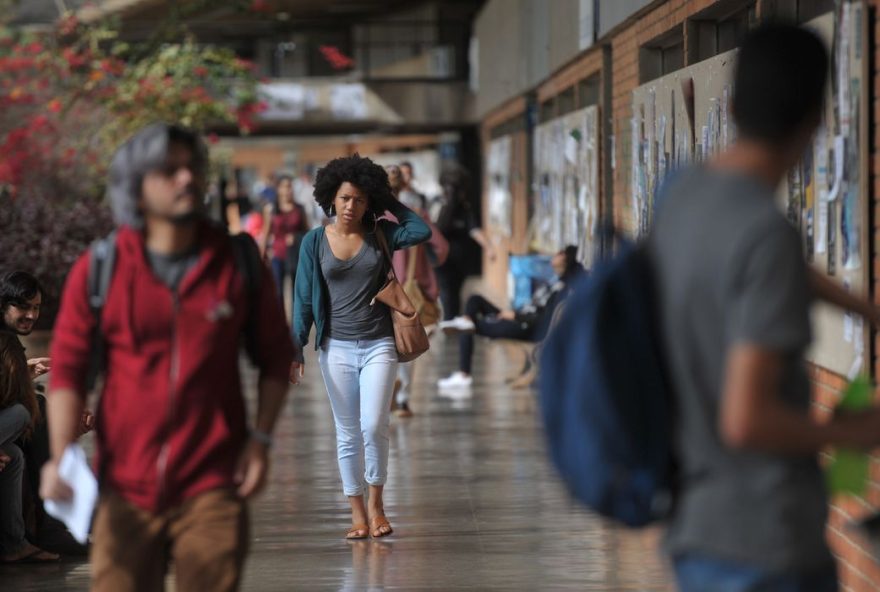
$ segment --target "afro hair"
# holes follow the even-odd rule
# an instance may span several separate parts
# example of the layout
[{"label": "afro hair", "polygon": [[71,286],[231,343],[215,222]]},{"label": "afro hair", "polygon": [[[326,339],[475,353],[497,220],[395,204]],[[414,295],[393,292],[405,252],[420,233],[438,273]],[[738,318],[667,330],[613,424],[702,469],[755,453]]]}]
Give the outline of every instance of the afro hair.
[{"label": "afro hair", "polygon": [[378,217],[382,216],[394,199],[387,174],[383,167],[375,163],[371,159],[363,157],[356,153],[351,156],[333,159],[317,172],[314,188],[314,196],[317,202],[328,216],[333,216],[332,207],[333,203],[340,186],[347,181],[363,192],[368,197],[368,218],[372,214]]}]

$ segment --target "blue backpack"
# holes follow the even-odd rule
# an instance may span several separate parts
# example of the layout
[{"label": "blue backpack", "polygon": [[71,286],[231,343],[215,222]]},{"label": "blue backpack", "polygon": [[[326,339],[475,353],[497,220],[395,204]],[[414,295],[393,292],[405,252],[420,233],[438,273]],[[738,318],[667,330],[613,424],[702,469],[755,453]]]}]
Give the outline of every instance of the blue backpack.
[{"label": "blue backpack", "polygon": [[598,263],[590,275],[581,279],[574,287],[561,318],[547,337],[540,358],[540,402],[551,458],[574,497],[598,513],[632,527],[643,526],[667,516],[672,503],[671,400],[660,352],[650,264],[643,245],[624,244],[610,260]]}]

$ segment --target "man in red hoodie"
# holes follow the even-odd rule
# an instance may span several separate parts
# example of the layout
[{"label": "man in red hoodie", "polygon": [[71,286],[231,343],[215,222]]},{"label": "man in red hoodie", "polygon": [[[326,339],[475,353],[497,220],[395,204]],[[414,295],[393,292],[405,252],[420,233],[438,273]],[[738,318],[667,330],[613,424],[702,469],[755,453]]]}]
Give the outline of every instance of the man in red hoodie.
[{"label": "man in red hoodie", "polygon": [[[93,528],[93,591],[162,590],[169,560],[174,561],[178,590],[233,590],[238,588],[248,543],[248,519],[245,501],[260,490],[266,481],[271,433],[287,393],[287,378],[294,347],[268,269],[262,269],[259,290],[250,290],[235,259],[231,237],[208,222],[202,213],[207,156],[203,142],[194,133],[176,126],[156,124],[144,128],[119,148],[111,165],[108,192],[118,227],[115,264],[99,323],[106,354],[104,385],[97,416],[97,461],[101,495]],[[48,400],[52,457],[43,469],[42,490],[44,498],[62,500],[71,497],[71,489],[58,476],[58,463],[67,445],[74,441],[86,394],[86,381],[97,314],[90,308],[88,282],[90,261],[87,253],[76,262],[67,280],[52,344],[53,373]],[[239,347],[246,324],[260,370],[258,404],[253,430],[248,430],[239,369]]]}]

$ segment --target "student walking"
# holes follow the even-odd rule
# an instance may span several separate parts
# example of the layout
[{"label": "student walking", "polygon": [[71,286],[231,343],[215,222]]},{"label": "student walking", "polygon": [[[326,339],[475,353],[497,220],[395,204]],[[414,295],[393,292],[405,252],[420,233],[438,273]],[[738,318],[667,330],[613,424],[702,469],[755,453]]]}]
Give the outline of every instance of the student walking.
[{"label": "student walking", "polygon": [[[119,148],[111,163],[108,193],[118,227],[115,239],[115,263],[103,305],[96,314],[89,296],[90,254],[82,255],[69,274],[55,328],[48,408],[52,458],[43,468],[43,497],[62,501],[71,497],[70,487],[59,478],[58,465],[64,450],[75,438],[83,406],[94,331],[99,327],[105,350],[104,386],[97,415],[97,468],[102,492],[94,523],[92,554],[93,591],[163,590],[169,560],[174,562],[178,591],[230,591],[238,588],[249,543],[247,503],[266,483],[271,434],[286,395],[294,351],[269,270],[261,263],[254,242],[232,243],[237,239],[206,221],[203,211],[207,151],[200,137],[180,127],[156,123],[141,130]],[[238,357],[243,342],[259,366],[258,403],[252,428],[248,430]],[[257,263],[244,270],[242,244],[250,249]]]},{"label": "student walking", "polygon": [[[386,281],[389,265],[385,250],[393,251],[413,246],[429,239],[432,231],[419,216],[393,198],[385,169],[368,159],[356,155],[333,160],[317,172],[314,196],[333,223],[313,230],[304,237],[297,271],[294,313],[294,333],[301,351],[307,343],[312,326],[316,329],[315,348],[320,349],[319,362],[335,420],[338,458],[344,493],[349,498],[352,514],[352,527],[345,536],[351,539],[388,536],[393,532],[383,506],[383,489],[387,477],[390,401],[398,363],[390,311],[386,306],[373,300]],[[303,360],[301,356],[291,370],[294,380],[303,375]],[[378,219],[389,210],[399,223]],[[368,492],[368,504],[364,501],[365,488]]]},{"label": "student walking", "polygon": [[[276,283],[280,300],[284,303],[284,290],[285,280],[289,277],[294,284],[298,261],[300,245],[303,237],[308,228],[305,209],[294,200],[293,181],[290,176],[281,176],[278,181],[276,189],[276,199],[271,217],[271,222],[268,226],[268,243],[271,248],[271,266]],[[292,311],[292,296],[295,291],[293,284],[291,290],[291,313]]]},{"label": "student walking", "polygon": [[829,59],[823,44],[813,33],[788,25],[765,25],[749,33],[737,56],[732,111],[739,137],[731,148],[705,165],[681,172],[667,188],[647,245],[656,276],[664,344],[674,396],[674,447],[679,469],[679,493],[668,530],[667,544],[682,592],[717,590],[740,592],[766,590],[832,592],[838,589],[834,562],[825,539],[828,500],[816,453],[827,445],[867,450],[880,444],[880,412],[877,408],[817,423],[810,414],[811,392],[803,356],[811,341],[809,309],[815,296],[877,321],[877,310],[808,268],[803,256],[800,236],[776,206],[774,196],[779,183],[805,152],[820,121]]},{"label": "student walking", "polygon": [[[408,203],[404,198],[404,192],[407,187],[404,183],[405,177],[402,173],[403,166],[389,165],[386,169],[393,196],[409,207],[409,203],[421,204],[413,208],[431,228],[431,237],[426,244],[396,251],[393,256],[393,264],[397,277],[406,282],[414,282],[427,306],[439,312],[439,287],[434,268],[444,263],[448,255],[449,245],[444,236],[429,219],[423,200]],[[409,402],[415,367],[417,360],[399,364],[397,379],[394,384],[394,394],[392,404],[392,409],[397,417],[408,418],[413,415]],[[426,319],[423,314],[422,319],[423,324],[429,332],[434,330],[439,319]],[[408,277],[411,270],[413,277]]]}]

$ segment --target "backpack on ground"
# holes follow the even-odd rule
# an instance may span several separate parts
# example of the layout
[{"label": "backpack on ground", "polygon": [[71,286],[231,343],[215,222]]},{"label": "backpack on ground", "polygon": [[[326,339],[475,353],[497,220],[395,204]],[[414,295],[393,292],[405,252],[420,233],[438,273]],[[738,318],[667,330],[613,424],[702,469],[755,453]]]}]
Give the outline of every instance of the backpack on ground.
[{"label": "backpack on ground", "polygon": [[666,516],[672,502],[671,401],[660,351],[649,259],[643,245],[624,244],[610,260],[597,263],[592,272],[576,283],[561,318],[545,340],[540,357],[540,401],[550,454],[554,463],[573,496],[596,512],[629,526],[643,526]]},{"label": "backpack on ground", "polygon": [[[93,330],[86,387],[88,392],[93,391],[99,377],[103,374],[106,364],[106,346],[101,327],[101,316],[115,268],[117,232],[113,231],[108,236],[94,241],[89,248],[89,266],[87,284],[89,305],[96,319],[96,324]],[[251,321],[255,316],[254,312],[258,302],[261,287],[263,262],[256,244],[251,236],[245,232],[230,236],[235,263],[245,285],[248,299],[247,321],[243,332],[243,343],[249,358],[254,365],[260,365],[257,351],[257,324]]]}]

